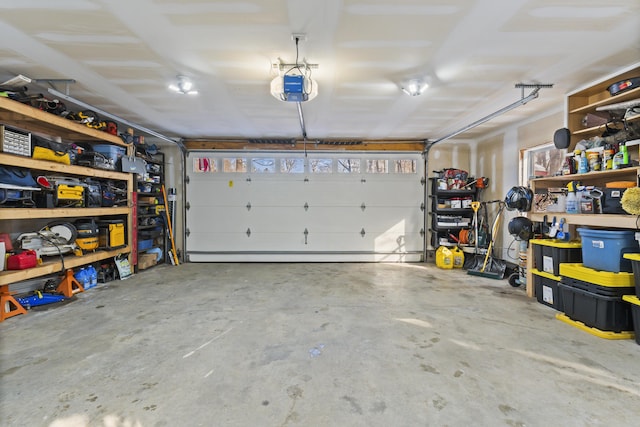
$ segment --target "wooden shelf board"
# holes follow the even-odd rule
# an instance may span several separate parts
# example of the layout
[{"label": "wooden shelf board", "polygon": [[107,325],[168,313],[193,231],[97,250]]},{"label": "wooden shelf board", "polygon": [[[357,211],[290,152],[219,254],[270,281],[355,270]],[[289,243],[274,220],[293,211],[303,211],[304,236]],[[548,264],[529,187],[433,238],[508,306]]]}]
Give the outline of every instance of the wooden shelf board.
[{"label": "wooden shelf board", "polygon": [[0,121],[9,123],[9,126],[15,126],[31,132],[38,132],[53,136],[58,136],[65,140],[79,142],[106,142],[117,145],[127,147],[123,140],[119,137],[100,130],[93,129],[82,124],[76,123],[72,121],[4,97],[0,97]]},{"label": "wooden shelf board", "polygon": [[[572,135],[581,135],[594,133],[598,133],[604,131],[606,125],[599,125],[601,126],[596,126],[582,129],[575,131],[572,132]],[[628,122],[640,121],[640,115],[636,115],[626,120]]]},{"label": "wooden shelf board", "polygon": [[551,177],[538,178],[530,180],[533,184],[537,184],[545,182],[567,182],[577,180],[582,180],[600,178],[606,178],[609,180],[614,180],[610,178],[623,177],[630,177],[638,174],[640,167],[629,167],[627,168],[612,170],[590,172],[583,174],[562,175]]},{"label": "wooden shelf board", "polygon": [[0,208],[0,220],[21,219],[34,219],[57,218],[83,217],[90,216],[128,215],[131,210],[127,207],[106,207],[104,208],[55,208],[51,209],[47,208]]},{"label": "wooden shelf board", "polygon": [[[51,274],[62,273],[62,264],[59,257],[47,257],[48,259],[41,265],[30,269],[9,271],[0,272],[0,285],[7,285],[12,283],[31,279]],[[98,251],[86,254],[80,257],[70,255],[64,257],[64,265],[66,269],[73,268],[95,262],[114,257],[120,254],[128,254],[132,249],[128,246],[123,248],[103,251]]]},{"label": "wooden shelf board", "polygon": [[133,175],[128,173],[119,172],[73,165],[67,165],[49,161],[33,159],[29,157],[0,153],[0,164],[23,167],[46,172],[53,172],[76,175],[87,177],[110,179],[123,181],[133,180]]},{"label": "wooden shelf board", "polygon": [[587,112],[596,108],[596,107],[629,101],[634,99],[640,96],[640,87],[639,87],[615,96],[611,96],[605,99],[600,100],[574,109],[568,112],[571,114],[579,113],[583,112]]},{"label": "wooden shelf board", "polygon": [[567,224],[571,225],[597,227],[610,228],[626,228],[635,229],[640,222],[639,216],[628,215],[608,214],[568,214],[560,212],[528,212],[527,217],[534,222],[542,222],[545,215],[547,215],[547,222],[554,216],[565,219]]}]

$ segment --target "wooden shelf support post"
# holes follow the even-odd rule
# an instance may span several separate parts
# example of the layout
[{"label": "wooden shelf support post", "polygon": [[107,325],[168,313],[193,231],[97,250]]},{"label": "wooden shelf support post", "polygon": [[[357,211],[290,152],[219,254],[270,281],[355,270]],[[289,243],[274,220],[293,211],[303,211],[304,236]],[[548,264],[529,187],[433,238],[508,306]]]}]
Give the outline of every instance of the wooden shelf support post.
[{"label": "wooden shelf support post", "polygon": [[9,290],[9,285],[2,285],[0,288],[0,322],[1,322],[8,318],[21,314],[26,314],[27,312],[24,308],[11,294]]}]

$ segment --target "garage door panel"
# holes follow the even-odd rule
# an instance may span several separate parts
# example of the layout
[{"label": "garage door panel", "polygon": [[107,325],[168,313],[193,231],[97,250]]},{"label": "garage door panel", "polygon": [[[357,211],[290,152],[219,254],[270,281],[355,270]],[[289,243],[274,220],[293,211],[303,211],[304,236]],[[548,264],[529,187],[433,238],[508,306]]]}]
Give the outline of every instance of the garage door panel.
[{"label": "garage door panel", "polygon": [[193,233],[189,236],[190,240],[189,252],[249,252],[290,251],[298,251],[303,249],[304,241],[304,234],[301,232],[296,233],[266,232],[258,232],[252,231],[249,235],[245,232],[203,232],[196,235]]},{"label": "garage door panel", "polygon": [[[252,234],[229,232],[202,232],[190,237],[190,251],[199,252],[235,252],[240,251],[249,253],[264,252],[296,252],[300,251],[313,252],[337,252],[344,253],[353,252],[364,253],[368,252],[393,253],[415,252],[415,247],[419,247],[422,241],[421,235],[417,233],[412,233],[396,236],[384,234],[367,233],[363,236],[358,232],[319,232],[311,230],[305,236],[304,232],[290,233],[252,231]],[[340,242],[340,248],[336,248],[336,242]]]},{"label": "garage door panel", "polygon": [[374,232],[368,232],[365,236],[368,245],[376,252],[414,252],[422,246],[422,235],[418,232],[408,233],[397,235],[386,233],[377,234]]},{"label": "garage door panel", "polygon": [[236,186],[229,188],[227,184],[213,181],[209,183],[191,183],[187,185],[187,191],[194,196],[189,199],[189,205],[194,206],[242,206],[247,204],[247,199],[248,195],[246,190],[240,189]]},{"label": "garage door panel", "polygon": [[285,209],[274,207],[252,207],[250,211],[245,208],[237,207],[218,207],[208,213],[196,210],[187,215],[189,223],[194,224],[189,227],[190,231],[198,230],[227,231],[244,231],[248,228],[278,231],[283,233],[297,229],[302,230],[314,224],[314,220],[302,207]]},{"label": "garage door panel", "polygon": [[416,205],[421,205],[423,198],[423,188],[420,186],[413,186],[407,183],[399,183],[394,185],[385,184],[375,185],[375,190],[363,192],[361,197],[366,204],[386,205],[398,203]]},{"label": "garage door panel", "polygon": [[[411,216],[403,215],[407,211],[401,207],[391,208],[369,208],[364,212],[359,208],[353,207],[349,210],[338,207],[311,207],[306,211],[302,208],[284,210],[273,207],[259,207],[253,208],[248,212],[246,208],[226,207],[216,207],[215,212],[215,218],[197,210],[187,214],[190,225],[190,231],[200,230],[225,231],[244,231],[248,228],[259,229],[269,229],[282,232],[297,228],[304,230],[305,228],[323,232],[335,231],[340,232],[359,231],[363,228],[379,232],[387,231],[391,229],[414,230],[418,231],[422,228],[420,209],[414,209],[415,214]],[[335,223],[326,223],[328,217],[340,219]],[[385,214],[383,218],[378,215]]]},{"label": "garage door panel", "polygon": [[335,246],[335,242],[340,242],[340,249],[337,251],[384,252],[400,252],[415,251],[416,247],[420,247],[422,240],[420,233],[413,233],[393,236],[386,233],[378,234],[372,232],[368,232],[363,235],[358,232],[346,232],[342,233],[334,232],[329,233],[317,232],[312,230],[307,237],[307,243],[304,247],[309,250],[326,251],[336,250]]},{"label": "garage door panel", "polygon": [[206,230],[223,232],[228,231],[245,231],[251,219],[251,214],[245,208],[231,207],[216,207],[213,211],[190,208],[187,213],[187,221],[191,232]]},{"label": "garage door panel", "polygon": [[315,186],[308,186],[309,190],[306,197],[310,203],[321,205],[336,206],[359,206],[363,204],[368,205],[375,204],[384,206],[393,205],[399,203],[406,205],[407,203],[418,206],[422,203],[422,187],[397,186],[394,190],[392,186],[384,187],[372,184],[346,183],[341,185],[335,184],[328,186],[323,183]]},{"label": "garage door panel", "polygon": [[412,230],[419,231],[423,226],[423,214],[422,210],[414,206],[377,207],[373,206],[366,209],[369,221],[369,227],[381,231],[390,229],[392,227],[401,227],[407,230]]}]

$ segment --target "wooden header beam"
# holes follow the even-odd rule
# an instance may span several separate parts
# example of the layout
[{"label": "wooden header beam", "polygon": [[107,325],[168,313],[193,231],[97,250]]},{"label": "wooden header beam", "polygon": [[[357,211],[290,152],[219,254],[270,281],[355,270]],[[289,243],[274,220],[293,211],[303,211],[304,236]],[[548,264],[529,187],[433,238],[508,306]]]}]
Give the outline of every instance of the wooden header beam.
[{"label": "wooden header beam", "polygon": [[362,141],[338,140],[334,141],[330,140],[323,140],[319,143],[312,140],[305,143],[302,141],[295,141],[289,144],[285,143],[258,143],[247,140],[185,140],[184,144],[187,150],[240,150],[257,151],[264,150],[287,151],[302,151],[306,149],[308,151],[400,151],[423,152],[425,147],[424,141]]}]

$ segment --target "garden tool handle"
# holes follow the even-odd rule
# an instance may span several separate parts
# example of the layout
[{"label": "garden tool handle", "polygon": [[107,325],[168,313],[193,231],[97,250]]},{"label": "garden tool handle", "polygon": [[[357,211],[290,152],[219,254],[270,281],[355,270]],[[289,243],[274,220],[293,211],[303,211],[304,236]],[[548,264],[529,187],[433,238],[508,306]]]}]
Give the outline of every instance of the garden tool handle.
[{"label": "garden tool handle", "polygon": [[481,205],[482,204],[478,201],[472,201],[471,204],[471,208],[473,209],[474,213],[477,213]]}]

